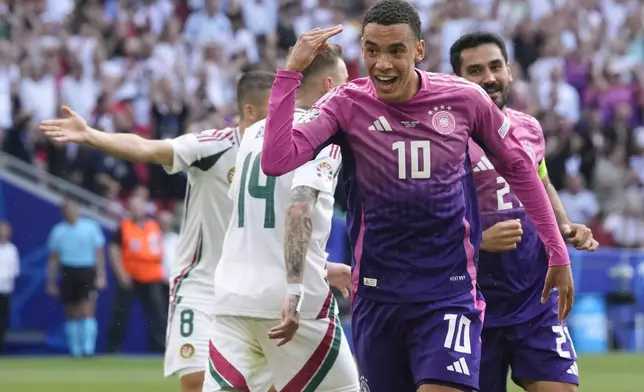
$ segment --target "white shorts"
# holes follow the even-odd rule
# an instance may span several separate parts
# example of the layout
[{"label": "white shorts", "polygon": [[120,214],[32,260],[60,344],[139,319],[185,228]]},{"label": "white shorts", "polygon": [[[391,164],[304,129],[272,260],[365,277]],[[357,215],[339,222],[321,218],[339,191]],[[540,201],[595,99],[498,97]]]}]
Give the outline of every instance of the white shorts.
[{"label": "white shorts", "polygon": [[209,337],[213,316],[197,309],[179,305],[177,305],[169,316],[166,335],[166,349],[164,359],[164,375],[167,377],[174,375],[181,377],[188,374],[205,371],[208,359],[208,351]]},{"label": "white shorts", "polygon": [[268,331],[279,324],[281,320],[272,320],[224,316],[216,316],[212,326],[209,367],[205,377],[203,392],[238,390],[254,392],[267,392],[272,383],[278,391],[287,392],[360,392],[357,367],[337,316],[318,320],[301,320],[299,328],[293,340],[281,347],[277,347],[278,341],[268,339]]}]

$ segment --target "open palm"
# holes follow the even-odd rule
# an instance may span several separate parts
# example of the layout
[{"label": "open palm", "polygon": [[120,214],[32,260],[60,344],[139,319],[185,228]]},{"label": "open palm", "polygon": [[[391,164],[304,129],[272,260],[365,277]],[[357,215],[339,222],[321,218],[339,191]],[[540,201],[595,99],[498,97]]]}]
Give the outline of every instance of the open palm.
[{"label": "open palm", "polygon": [[84,143],[87,139],[87,124],[85,120],[67,106],[63,106],[62,109],[65,118],[46,120],[41,122],[39,127],[44,133],[48,137],[55,141],[63,143],[73,142]]}]

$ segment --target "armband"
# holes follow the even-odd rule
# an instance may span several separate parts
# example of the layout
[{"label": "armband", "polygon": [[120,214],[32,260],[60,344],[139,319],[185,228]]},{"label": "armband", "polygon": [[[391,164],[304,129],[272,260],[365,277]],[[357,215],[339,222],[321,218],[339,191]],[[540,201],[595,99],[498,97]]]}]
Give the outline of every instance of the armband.
[{"label": "armband", "polygon": [[546,165],[545,159],[546,158],[542,159],[537,168],[537,172],[540,179],[542,180],[548,176],[548,173]]}]

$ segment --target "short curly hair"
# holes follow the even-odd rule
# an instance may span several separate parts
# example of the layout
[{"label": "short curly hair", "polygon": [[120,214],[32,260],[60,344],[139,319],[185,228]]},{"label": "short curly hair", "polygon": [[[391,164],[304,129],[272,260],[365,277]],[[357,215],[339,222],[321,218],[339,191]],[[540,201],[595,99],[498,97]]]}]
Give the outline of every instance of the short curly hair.
[{"label": "short curly hair", "polygon": [[381,0],[368,9],[364,16],[362,24],[362,32],[364,33],[365,26],[372,23],[386,26],[398,24],[407,24],[412,30],[417,40],[422,39],[420,17],[417,11],[407,1],[401,0]]}]

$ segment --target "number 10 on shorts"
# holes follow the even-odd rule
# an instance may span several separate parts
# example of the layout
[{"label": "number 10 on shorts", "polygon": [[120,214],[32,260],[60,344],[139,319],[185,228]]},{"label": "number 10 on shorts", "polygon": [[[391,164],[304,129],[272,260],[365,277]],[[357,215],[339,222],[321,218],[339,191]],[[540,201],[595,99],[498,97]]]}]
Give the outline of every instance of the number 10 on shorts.
[{"label": "number 10 on shorts", "polygon": [[443,318],[448,324],[448,329],[444,344],[444,347],[463,354],[471,354],[470,328],[471,322],[465,315],[447,314]]}]

